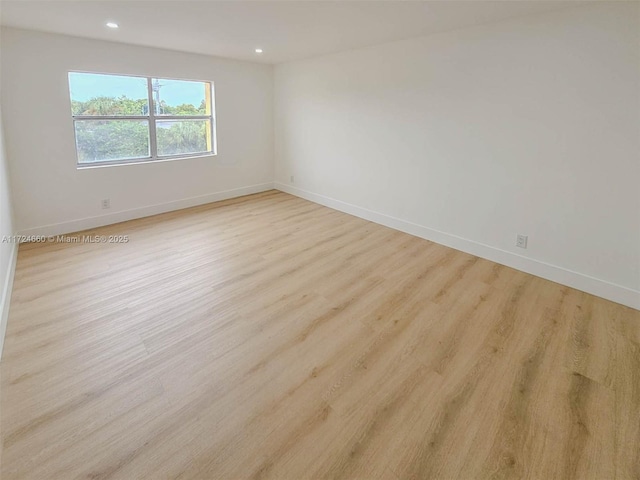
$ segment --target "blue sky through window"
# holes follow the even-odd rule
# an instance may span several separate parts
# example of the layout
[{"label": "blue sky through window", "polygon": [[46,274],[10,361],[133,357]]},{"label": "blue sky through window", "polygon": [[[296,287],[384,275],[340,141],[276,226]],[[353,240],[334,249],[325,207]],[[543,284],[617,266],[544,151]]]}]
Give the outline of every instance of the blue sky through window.
[{"label": "blue sky through window", "polygon": [[[69,83],[72,100],[83,102],[95,97],[119,97],[123,95],[131,100],[147,99],[147,80],[143,77],[120,76],[88,73],[69,72]],[[163,79],[159,79],[160,86],[160,99],[170,105],[191,104],[198,108],[205,97],[205,84],[201,82]]]}]

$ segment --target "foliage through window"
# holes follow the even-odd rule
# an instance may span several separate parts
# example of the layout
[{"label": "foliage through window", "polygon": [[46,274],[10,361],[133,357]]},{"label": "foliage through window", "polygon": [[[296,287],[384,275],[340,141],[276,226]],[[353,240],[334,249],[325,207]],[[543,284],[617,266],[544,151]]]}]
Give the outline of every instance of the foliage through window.
[{"label": "foliage through window", "polygon": [[88,165],[113,164],[215,154],[215,142],[213,85],[209,82],[76,72],[69,72],[69,86],[78,164],[84,166]]}]

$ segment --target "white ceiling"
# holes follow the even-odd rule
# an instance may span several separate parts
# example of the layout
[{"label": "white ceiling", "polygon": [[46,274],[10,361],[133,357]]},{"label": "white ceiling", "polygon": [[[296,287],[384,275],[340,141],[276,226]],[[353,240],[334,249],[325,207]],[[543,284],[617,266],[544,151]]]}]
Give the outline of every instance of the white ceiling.
[{"label": "white ceiling", "polygon": [[[510,0],[370,1],[236,1],[98,0],[61,1],[1,0],[0,5],[0,24],[77,36],[269,63],[278,63],[475,25],[517,16],[532,14],[563,8],[580,3],[574,1]],[[106,21],[116,21],[121,27],[116,30],[107,29]],[[257,47],[265,49],[262,55],[254,54]]]}]

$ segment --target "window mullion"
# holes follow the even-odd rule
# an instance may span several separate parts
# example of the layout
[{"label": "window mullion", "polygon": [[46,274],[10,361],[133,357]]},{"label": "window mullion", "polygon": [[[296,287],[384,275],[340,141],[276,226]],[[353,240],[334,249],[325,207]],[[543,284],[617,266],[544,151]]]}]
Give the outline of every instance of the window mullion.
[{"label": "window mullion", "polygon": [[149,131],[150,149],[150,153],[151,157],[155,159],[158,158],[157,149],[156,123],[155,120],[155,111],[153,99],[152,79],[148,77],[147,80],[148,91],[149,113]]},{"label": "window mullion", "polygon": [[212,120],[212,115],[197,115],[199,116],[191,115],[163,115],[156,117],[159,120]]},{"label": "window mullion", "polygon": [[72,115],[73,120],[91,121],[96,120],[102,121],[109,120],[148,120],[147,116],[121,115]]}]

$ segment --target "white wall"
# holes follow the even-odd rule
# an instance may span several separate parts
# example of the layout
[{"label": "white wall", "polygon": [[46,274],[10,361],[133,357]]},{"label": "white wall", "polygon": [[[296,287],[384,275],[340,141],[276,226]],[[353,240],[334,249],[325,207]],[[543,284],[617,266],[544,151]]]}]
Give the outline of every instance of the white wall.
[{"label": "white wall", "polygon": [[[630,2],[589,5],[331,55],[277,66],[275,73],[276,154],[276,187],[474,253],[630,305],[640,309],[640,3]],[[517,232],[530,236],[527,251],[514,247]]]},{"label": "white wall", "polygon": [[0,358],[1,356],[9,309],[9,303],[15,268],[15,262],[17,250],[17,245],[8,241],[2,241],[14,234],[12,208],[9,181],[8,163],[6,158],[5,145],[2,117],[2,113],[0,110]]},{"label": "white wall", "polygon": [[[24,233],[62,233],[233,196],[271,188],[273,175],[273,67],[198,55],[8,28],[2,28],[1,99],[4,112],[7,154],[11,162],[16,228]],[[167,162],[77,170],[67,79],[68,70],[76,70],[211,80],[215,84],[218,150],[218,156]],[[104,198],[111,198],[111,210],[102,210],[100,201]]]},{"label": "white wall", "polygon": [[0,110],[0,283],[0,294],[4,291],[6,275],[10,264],[10,259],[13,249],[11,243],[2,241],[3,237],[14,235],[12,208],[8,175],[9,175],[5,149],[5,141],[3,131],[2,113]]}]

